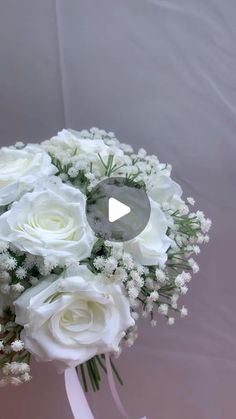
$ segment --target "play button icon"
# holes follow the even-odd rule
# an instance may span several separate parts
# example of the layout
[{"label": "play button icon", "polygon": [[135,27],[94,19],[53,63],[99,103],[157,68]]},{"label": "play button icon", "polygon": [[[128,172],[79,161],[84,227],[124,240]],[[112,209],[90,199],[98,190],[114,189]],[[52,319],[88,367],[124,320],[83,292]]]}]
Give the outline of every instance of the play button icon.
[{"label": "play button icon", "polygon": [[114,198],[109,198],[109,205],[108,214],[108,218],[110,222],[114,222],[126,215],[130,213],[131,210],[130,207],[121,202]]},{"label": "play button icon", "polygon": [[150,203],[147,195],[142,185],[130,180],[129,178],[117,177],[112,178],[108,178],[98,183],[87,196],[86,209],[87,219],[91,227],[97,236],[112,241],[127,241],[132,239],[142,232],[148,223],[150,215]]}]

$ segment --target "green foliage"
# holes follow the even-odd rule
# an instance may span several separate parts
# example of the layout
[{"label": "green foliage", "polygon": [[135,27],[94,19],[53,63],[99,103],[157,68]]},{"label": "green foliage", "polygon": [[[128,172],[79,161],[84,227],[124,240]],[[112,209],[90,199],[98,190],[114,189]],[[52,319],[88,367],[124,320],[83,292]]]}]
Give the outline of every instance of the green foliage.
[{"label": "green foliage", "polygon": [[[100,383],[102,379],[102,373],[107,375],[107,371],[105,363],[105,355],[97,355],[83,364],[79,365],[76,369],[78,374],[81,378],[85,392],[89,391],[88,381],[93,391],[98,391],[100,388]],[[110,357],[111,366],[114,374],[118,382],[123,386],[123,382],[118,372],[113,360]]]}]

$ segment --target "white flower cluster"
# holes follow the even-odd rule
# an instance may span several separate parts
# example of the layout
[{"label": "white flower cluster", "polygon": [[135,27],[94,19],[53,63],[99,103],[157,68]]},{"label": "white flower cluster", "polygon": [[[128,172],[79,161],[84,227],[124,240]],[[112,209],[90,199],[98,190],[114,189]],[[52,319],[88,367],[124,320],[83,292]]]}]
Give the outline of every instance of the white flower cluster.
[{"label": "white flower cluster", "polygon": [[18,362],[14,361],[9,363],[9,362],[5,363],[5,364],[2,369],[3,378],[0,379],[0,387],[4,387],[8,384],[13,384],[11,385],[17,386],[21,385],[21,384],[29,382],[32,378],[30,374],[30,367],[28,363],[22,362]]},{"label": "white flower cluster", "polygon": [[[120,355],[122,341],[131,347],[138,336],[138,320],[140,316],[149,319],[151,326],[156,326],[160,318],[164,318],[168,325],[173,325],[177,314],[182,318],[188,315],[187,307],[179,304],[180,296],[186,294],[193,274],[198,273],[199,267],[193,257],[199,254],[201,244],[208,243],[211,224],[202,211],[193,212],[191,207],[196,204],[192,196],[183,200],[181,187],[171,179],[171,165],[160,163],[156,156],[147,154],[142,148],[136,154],[130,145],[119,142],[113,133],[93,128],[89,131],[63,130],[56,136],[36,146],[18,143],[13,147],[0,149],[0,363],[3,375],[0,385],[12,384],[17,385],[30,380],[29,359],[31,353],[43,361],[53,360],[60,369],[80,365],[84,378],[83,364],[87,363],[90,378],[96,390],[98,383],[98,364],[104,368],[103,353],[110,352]],[[97,183],[112,176],[121,176],[145,189],[150,200],[151,212],[149,221],[143,232],[129,242],[109,242],[97,237],[88,224],[85,213],[86,197]]]}]

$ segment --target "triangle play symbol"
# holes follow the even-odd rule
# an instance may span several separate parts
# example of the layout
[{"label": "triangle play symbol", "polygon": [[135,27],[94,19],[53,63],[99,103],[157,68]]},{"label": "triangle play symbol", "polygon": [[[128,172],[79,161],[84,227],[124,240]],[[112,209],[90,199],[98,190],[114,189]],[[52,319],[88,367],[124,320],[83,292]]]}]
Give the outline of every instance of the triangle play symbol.
[{"label": "triangle play symbol", "polygon": [[108,213],[109,222],[114,222],[126,215],[130,213],[131,211],[130,207],[126,205],[120,201],[114,198],[109,198],[109,202]]}]

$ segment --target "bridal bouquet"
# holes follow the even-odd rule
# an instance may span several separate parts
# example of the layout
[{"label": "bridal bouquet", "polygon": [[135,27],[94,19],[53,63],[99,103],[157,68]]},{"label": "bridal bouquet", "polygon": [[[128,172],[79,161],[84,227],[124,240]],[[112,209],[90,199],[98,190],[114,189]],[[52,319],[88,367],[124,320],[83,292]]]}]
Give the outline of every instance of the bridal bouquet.
[{"label": "bridal bouquet", "polygon": [[[86,390],[91,386],[93,390],[99,389],[101,378],[107,371],[105,360],[108,355],[115,377],[122,382],[115,364],[124,344],[131,348],[138,335],[138,317],[145,317],[153,328],[162,316],[168,325],[173,325],[177,317],[186,317],[188,310],[178,302],[187,292],[192,275],[198,272],[199,268],[193,256],[200,252],[199,245],[209,241],[208,232],[212,222],[200,211],[193,212],[190,208],[194,205],[194,198],[183,199],[181,187],[171,179],[171,165],[160,163],[156,156],[148,155],[143,148],[136,154],[130,145],[119,142],[113,133],[93,128],[89,131],[63,130],[56,136],[39,144],[25,144],[18,142],[14,146],[1,148],[0,153],[0,366],[2,374],[0,385],[18,385],[31,381],[30,368],[31,356],[40,361],[53,362],[60,371],[75,367]],[[137,237],[123,242],[106,240],[94,232],[87,221],[86,212],[86,198],[98,183],[110,177],[121,177],[145,190],[149,198],[151,211],[147,226]]]}]

